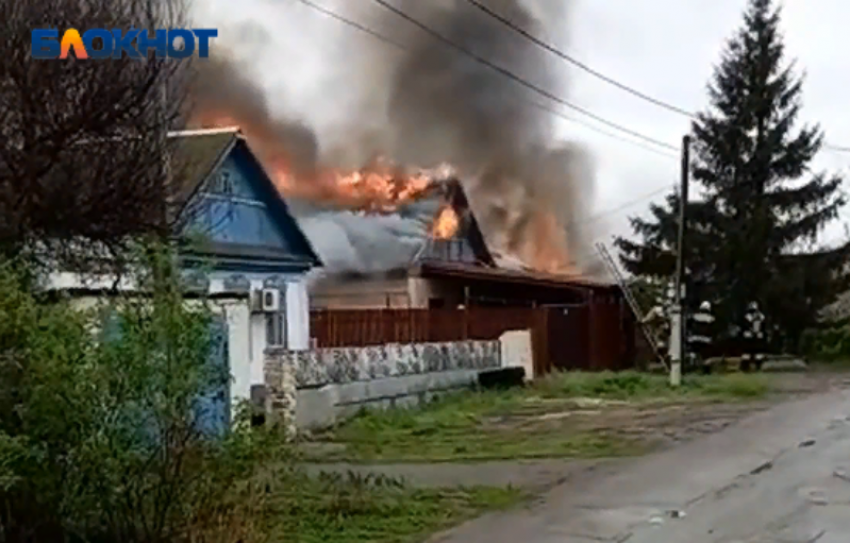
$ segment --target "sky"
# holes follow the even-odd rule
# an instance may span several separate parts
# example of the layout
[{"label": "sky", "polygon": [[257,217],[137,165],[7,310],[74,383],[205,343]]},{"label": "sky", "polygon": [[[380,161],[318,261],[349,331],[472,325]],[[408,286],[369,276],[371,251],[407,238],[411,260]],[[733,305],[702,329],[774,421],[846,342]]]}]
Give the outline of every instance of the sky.
[{"label": "sky", "polygon": [[[727,39],[741,24],[746,0],[538,0],[545,2],[566,1],[573,10],[556,37],[559,49],[609,77],[653,97],[688,111],[702,110],[707,104],[706,87]],[[268,89],[286,91],[287,111],[312,110],[317,123],[327,122],[350,106],[344,97],[351,70],[358,70],[357,61],[350,56],[355,41],[375,39],[302,5],[296,13],[292,7],[298,0],[196,0],[197,21],[220,27],[219,42],[233,44],[252,63]],[[572,121],[558,118],[558,137],[581,143],[591,155],[594,168],[593,210],[585,225],[588,238],[608,243],[613,235],[629,235],[628,217],[647,214],[648,204],[659,199],[680,180],[678,150],[660,149],[554,103]],[[805,75],[802,121],[821,124],[830,145],[850,147],[850,114],[844,106],[850,82],[850,64],[843,52],[850,3],[840,0],[785,0],[783,24],[788,56]],[[685,117],[658,107],[565,63],[567,86],[560,93],[572,103],[601,117],[678,149],[690,123]],[[312,0],[316,3],[358,21],[367,21],[371,10],[381,9],[368,0]],[[824,149],[811,166],[814,171],[850,172],[850,153]],[[827,246],[844,237],[843,218],[828,227],[820,239]],[[317,105],[315,96],[327,96],[328,89],[339,90],[335,99]]]}]

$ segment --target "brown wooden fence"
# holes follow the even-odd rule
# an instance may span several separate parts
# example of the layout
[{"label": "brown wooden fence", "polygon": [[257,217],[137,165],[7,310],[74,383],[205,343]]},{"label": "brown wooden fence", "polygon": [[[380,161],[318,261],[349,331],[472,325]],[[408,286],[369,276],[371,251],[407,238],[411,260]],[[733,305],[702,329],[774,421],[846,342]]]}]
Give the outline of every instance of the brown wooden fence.
[{"label": "brown wooden fence", "polygon": [[471,308],[466,310],[450,309],[386,309],[364,310],[311,310],[310,332],[319,347],[362,346],[394,343],[439,342],[470,340],[487,340],[496,339],[507,330],[533,328],[536,310],[529,308]]},{"label": "brown wooden fence", "polygon": [[531,330],[536,374],[543,374],[555,369],[622,369],[631,363],[634,353],[629,353],[627,333],[617,318],[619,312],[617,307],[581,306],[570,308],[515,308],[413,309],[336,310],[315,310],[311,312],[310,332],[318,347],[364,346],[397,343],[443,342],[469,340],[495,340],[508,330]]}]

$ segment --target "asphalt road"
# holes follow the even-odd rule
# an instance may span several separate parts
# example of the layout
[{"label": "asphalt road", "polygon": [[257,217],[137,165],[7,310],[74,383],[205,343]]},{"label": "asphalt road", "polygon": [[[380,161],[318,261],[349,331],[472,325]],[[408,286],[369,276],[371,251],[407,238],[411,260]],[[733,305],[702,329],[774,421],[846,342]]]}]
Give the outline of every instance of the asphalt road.
[{"label": "asphalt road", "polygon": [[443,543],[589,543],[593,542],[656,543],[850,543],[850,393],[841,390],[785,404],[752,416],[717,434],[605,471],[577,476],[550,491],[533,505],[516,511],[484,516],[434,540]]}]

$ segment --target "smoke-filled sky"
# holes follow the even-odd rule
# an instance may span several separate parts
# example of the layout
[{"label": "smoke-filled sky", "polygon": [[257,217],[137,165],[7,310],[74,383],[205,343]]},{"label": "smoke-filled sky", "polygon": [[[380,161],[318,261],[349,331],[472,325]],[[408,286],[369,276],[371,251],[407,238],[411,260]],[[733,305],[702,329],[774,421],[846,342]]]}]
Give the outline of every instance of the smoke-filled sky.
[{"label": "smoke-filled sky", "polygon": [[[594,189],[592,163],[586,150],[578,142],[558,139],[555,120],[529,91],[485,64],[492,62],[559,95],[567,94],[566,70],[530,43],[460,0],[400,0],[373,13],[356,12],[368,4],[343,3],[332,7],[357,20],[389,37],[381,41],[360,31],[355,37],[313,28],[327,22],[321,9],[305,1],[266,3],[264,19],[283,21],[285,41],[263,31],[257,21],[224,17],[215,58],[199,65],[202,77],[194,90],[196,126],[238,124],[290,201],[305,189],[329,201],[351,185],[336,176],[381,154],[403,166],[434,168],[446,162],[456,168],[491,250],[516,257],[535,269],[563,273],[588,271],[580,255],[589,249],[586,236],[573,226],[586,218]],[[381,242],[394,237],[404,241],[386,220],[351,221],[351,216],[325,217],[349,235],[330,237],[320,222],[301,220],[306,233],[327,263],[353,252],[361,256],[337,267],[339,271],[364,271],[360,263],[371,262],[370,271],[407,264],[408,247]],[[517,24],[558,42],[569,11],[566,6],[539,0],[484,0]],[[487,60],[481,61],[459,53],[424,30],[430,29]],[[375,262],[369,254],[371,246],[382,246],[387,262]],[[404,19],[409,16],[425,23],[422,30]],[[322,248],[330,240],[347,245]]]},{"label": "smoke-filled sky", "polygon": [[[740,24],[745,0],[639,0],[525,0],[527,5],[554,7],[569,5],[570,14],[544,38],[601,72],[639,90],[687,110],[698,110],[706,104],[705,86],[726,39]],[[270,101],[271,107],[289,115],[302,115],[323,134],[347,134],[357,129],[366,140],[371,126],[336,126],[353,107],[368,110],[370,103],[364,101],[363,70],[381,70],[355,54],[362,47],[386,48],[388,56],[394,48],[292,0],[195,0],[199,22],[219,27],[219,44],[233,47],[238,57],[249,60],[254,74],[272,96],[286,96],[281,102]],[[652,152],[632,143],[634,138],[549,102],[579,123],[557,118],[554,123],[560,137],[585,145],[592,157],[595,190],[588,191],[590,202],[578,224],[588,239],[607,241],[611,235],[628,233],[627,216],[646,212],[647,203],[678,180],[679,159],[675,151]],[[821,123],[831,144],[850,147],[850,115],[844,107],[850,74],[843,50],[850,4],[836,0],[787,0],[784,21],[789,54],[806,73],[803,119]],[[568,89],[553,89],[576,104],[614,122],[676,146],[688,128],[687,119],[649,104],[554,58],[550,75],[556,81],[568,76]],[[312,0],[387,35],[416,31],[401,22],[393,28],[375,26],[386,23],[379,6],[371,0]],[[824,150],[814,165],[816,169],[846,169],[850,155]],[[824,235],[824,241],[836,240],[843,232],[838,223]],[[316,108],[317,97],[327,96],[330,88],[334,97]],[[388,99],[375,93],[373,107]],[[545,87],[553,82],[542,80],[533,82]],[[544,19],[561,21],[545,11]],[[340,156],[341,161],[362,159]]]}]

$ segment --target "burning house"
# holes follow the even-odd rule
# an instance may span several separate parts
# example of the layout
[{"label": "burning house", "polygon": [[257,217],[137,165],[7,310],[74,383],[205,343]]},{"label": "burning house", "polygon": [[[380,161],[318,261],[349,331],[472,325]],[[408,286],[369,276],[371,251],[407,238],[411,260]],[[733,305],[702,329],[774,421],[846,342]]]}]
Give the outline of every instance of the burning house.
[{"label": "burning house", "polygon": [[[360,268],[319,274],[314,279],[311,290],[311,309],[356,309],[454,307],[463,303],[461,295],[450,290],[442,291],[440,285],[418,278],[419,267],[426,262],[442,262],[473,266],[494,267],[495,263],[488,249],[459,182],[455,180],[438,181],[416,201],[407,204],[398,210],[399,220],[407,220],[417,225],[407,243],[402,242],[391,245],[378,244],[374,248],[379,265],[377,269],[364,266]],[[347,212],[325,213],[320,220],[341,223],[352,229],[369,227],[370,217],[346,217]],[[324,230],[308,226],[304,230],[318,239]],[[319,241],[320,246],[332,251],[327,242]],[[397,254],[385,254],[395,250]]]},{"label": "burning house", "polygon": [[[592,336],[598,338],[628,336],[629,316],[617,285],[588,279],[589,227],[585,224],[593,189],[593,177],[587,154],[576,142],[558,141],[553,115],[529,101],[526,90],[499,72],[422,33],[400,29],[393,13],[373,14],[375,28],[398,29],[399,50],[388,50],[385,43],[345,43],[346,60],[327,59],[346,75],[345,85],[328,85],[311,96],[310,105],[296,108],[286,86],[273,89],[260,81],[262,74],[288,75],[279,65],[255,66],[220,51],[202,64],[194,95],[193,123],[199,127],[239,126],[324,265],[310,274],[310,306],[315,311],[354,310],[456,310],[460,308],[555,308],[563,318],[557,326],[572,326],[569,335],[553,329],[552,337]],[[405,9],[447,39],[548,89],[562,89],[561,67],[527,41],[456,1],[427,2],[400,0]],[[531,0],[499,0],[494,7],[522,27],[546,32],[547,23],[556,25],[560,34],[567,14],[559,3]],[[335,119],[318,119],[329,110],[337,111]],[[342,102],[351,105],[343,110],[333,107]],[[334,38],[322,35],[323,44]]]},{"label": "burning house", "polygon": [[[396,212],[403,216],[424,215],[421,237],[399,254],[383,257],[384,262],[393,262],[376,270],[346,270],[338,273],[322,271],[311,284],[311,309],[448,309],[477,306],[522,307],[583,303],[586,289],[611,290],[611,285],[586,279],[576,275],[560,275],[536,271],[515,259],[491,251],[462,186],[457,179],[438,180],[414,202],[407,203]],[[328,246],[320,237],[323,229],[306,226],[305,231],[317,247]],[[347,211],[324,213],[322,221],[343,221]],[[360,222],[368,229],[370,219],[367,215]],[[377,252],[392,251],[395,247],[378,247]]]},{"label": "burning house", "polygon": [[[575,142],[559,140],[552,114],[528,101],[527,91],[503,75],[421,33],[405,31],[394,37],[402,50],[388,50],[385,43],[345,41],[346,60],[329,58],[323,69],[334,70],[344,85],[319,88],[305,101],[295,99],[295,90],[263,81],[266,74],[286,79],[289,71],[280,65],[258,65],[255,54],[240,59],[235,42],[198,65],[199,75],[193,94],[192,122],[199,127],[239,126],[286,198],[309,203],[298,217],[314,244],[321,245],[318,238],[337,238],[338,243],[317,247],[329,273],[394,271],[409,264],[412,229],[420,225],[423,196],[437,180],[446,179],[440,165],[448,164],[462,184],[490,250],[537,271],[570,276],[582,271],[577,257],[589,254],[586,218],[594,188],[589,155]],[[549,89],[562,88],[562,68],[530,43],[454,0],[427,3],[404,0],[403,7],[441,35],[510,70],[517,70]],[[564,21],[563,7],[535,0],[499,0],[494,7],[524,28],[546,31],[546,24]],[[373,22],[377,28],[399,28],[395,15],[377,11]],[[289,21],[317,14],[280,7]],[[344,216],[348,215],[382,215],[369,221]],[[340,228],[312,226],[319,221],[334,222]],[[324,34],[316,39],[326,45],[334,37]],[[296,40],[305,47],[312,38],[305,35]],[[292,87],[304,82],[293,72]]]},{"label": "burning house", "polygon": [[[311,282],[311,333],[318,346],[404,342],[413,336],[433,339],[493,339],[509,329],[533,329],[540,372],[552,367],[617,369],[631,366],[635,355],[635,322],[619,287],[609,282],[593,280],[581,275],[557,274],[536,270],[490,249],[460,182],[452,178],[434,181],[428,190],[393,211],[398,220],[420,224],[418,237],[406,245],[378,243],[369,247],[375,252],[362,254],[361,269],[338,272],[320,270]],[[336,210],[322,213],[301,224],[318,251],[332,253],[338,239],[325,235],[332,223],[354,235],[357,229],[372,230],[370,223],[385,221],[387,217]],[[371,270],[366,263],[375,262]]]}]

